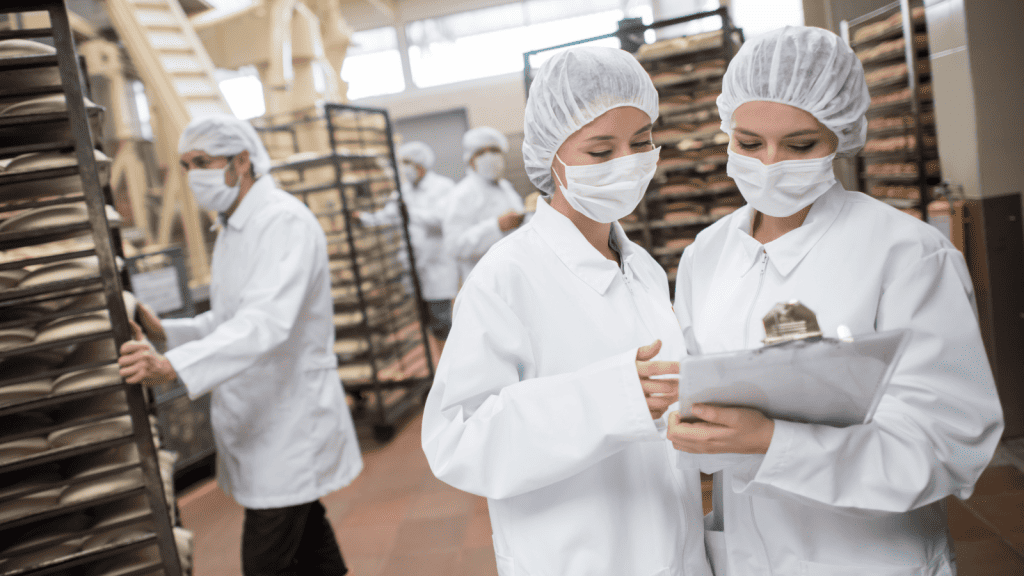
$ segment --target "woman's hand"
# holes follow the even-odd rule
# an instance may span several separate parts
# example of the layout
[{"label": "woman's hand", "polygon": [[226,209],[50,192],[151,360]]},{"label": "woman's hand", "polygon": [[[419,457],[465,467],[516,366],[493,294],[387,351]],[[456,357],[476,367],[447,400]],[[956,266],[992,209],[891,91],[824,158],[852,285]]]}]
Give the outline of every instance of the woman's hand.
[{"label": "woman's hand", "polygon": [[667,375],[678,375],[680,363],[671,361],[650,361],[660,351],[662,344],[660,340],[656,340],[652,344],[640,347],[637,352],[636,359],[637,372],[647,403],[652,419],[658,419],[664,414],[668,407],[678,399],[678,378],[672,379],[653,379],[652,376]]},{"label": "woman's hand", "polygon": [[690,411],[702,421],[686,422],[681,420],[678,411],[669,415],[668,438],[676,449],[686,452],[700,454],[734,453],[741,454],[763,454],[768,451],[774,431],[774,421],[766,417],[757,410],[743,408],[725,407],[695,404]]}]

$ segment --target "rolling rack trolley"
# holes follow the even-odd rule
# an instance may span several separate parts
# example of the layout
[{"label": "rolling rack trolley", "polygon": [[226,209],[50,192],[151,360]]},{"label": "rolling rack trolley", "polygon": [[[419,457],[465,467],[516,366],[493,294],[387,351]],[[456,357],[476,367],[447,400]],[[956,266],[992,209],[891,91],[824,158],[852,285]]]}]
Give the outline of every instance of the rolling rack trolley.
[{"label": "rolling rack trolley", "polygon": [[871,97],[871,103],[868,113],[868,141],[856,158],[859,189],[920,219],[927,219],[927,206],[931,199],[931,189],[941,182],[941,169],[938,155],[927,31],[922,1],[899,0],[853,20],[840,22],[842,34],[862,62]]},{"label": "rolling rack trolley", "polygon": [[[327,236],[335,314],[336,353],[344,389],[352,399],[354,416],[369,416],[377,440],[391,439],[397,422],[423,399],[433,380],[434,373],[420,288],[408,233],[408,214],[400,194],[390,120],[385,110],[338,104],[325,104],[322,110],[291,114],[288,122],[276,123],[270,117],[255,122],[276,161],[272,170],[280,186],[304,201],[321,223]],[[393,200],[397,202],[402,221],[399,226],[362,227],[353,212],[374,212]]]},{"label": "rolling rack trolley", "polygon": [[[716,104],[726,66],[743,42],[743,32],[734,26],[726,7],[697,13],[644,25],[637,18],[620,21],[618,32],[524,53],[527,92],[534,73],[530,60],[542,53],[609,38],[619,38],[622,48],[633,53],[650,75],[659,95],[660,104],[659,117],[652,130],[655,145],[662,147],[658,170],[644,197],[634,212],[620,221],[630,239],[645,247],[666,271],[670,285],[674,286],[677,266],[682,253],[700,230],[744,204],[735,183],[726,174],[728,136],[721,129]],[[715,30],[666,39],[650,44],[644,44],[644,32],[695,23],[715,17],[722,23]]]},{"label": "rolling rack trolley", "polygon": [[0,481],[0,574],[181,575],[188,545],[175,543],[184,534],[174,528],[174,501],[152,426],[149,394],[143,387],[124,384],[117,371],[117,347],[131,337],[118,266],[120,249],[116,213],[109,208],[109,160],[94,148],[96,135],[89,124],[102,111],[83,100],[83,84],[64,2],[59,0],[5,1],[0,10],[12,22],[23,12],[48,12],[49,28],[0,30],[0,288]]}]

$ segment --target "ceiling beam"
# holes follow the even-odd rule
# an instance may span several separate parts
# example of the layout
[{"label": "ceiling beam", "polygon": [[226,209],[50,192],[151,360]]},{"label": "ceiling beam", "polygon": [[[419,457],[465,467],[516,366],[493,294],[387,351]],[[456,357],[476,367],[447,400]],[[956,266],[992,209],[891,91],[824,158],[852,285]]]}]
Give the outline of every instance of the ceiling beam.
[{"label": "ceiling beam", "polygon": [[395,0],[365,0],[383,14],[393,20],[396,18]]}]

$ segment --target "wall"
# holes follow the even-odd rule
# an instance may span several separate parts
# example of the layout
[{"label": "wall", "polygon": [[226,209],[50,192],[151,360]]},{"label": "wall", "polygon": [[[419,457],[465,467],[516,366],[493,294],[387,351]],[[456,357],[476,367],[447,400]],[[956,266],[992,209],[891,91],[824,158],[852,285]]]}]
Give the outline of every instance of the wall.
[{"label": "wall", "polygon": [[401,118],[457,108],[465,108],[470,127],[491,126],[505,133],[522,131],[525,96],[522,73],[504,75],[428,88],[410,88],[402,93],[364,98],[353,102],[355,104],[388,108],[393,118]]},{"label": "wall", "polygon": [[840,21],[845,20],[850,20],[887,5],[892,4],[894,0],[804,0],[805,25],[816,26],[828,29],[838,34],[840,33]]}]

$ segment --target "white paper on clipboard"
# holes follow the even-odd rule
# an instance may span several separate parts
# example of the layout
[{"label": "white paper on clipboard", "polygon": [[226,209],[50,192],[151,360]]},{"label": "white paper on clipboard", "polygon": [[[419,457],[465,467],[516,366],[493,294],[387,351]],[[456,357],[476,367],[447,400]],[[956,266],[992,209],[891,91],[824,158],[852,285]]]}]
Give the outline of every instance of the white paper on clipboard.
[{"label": "white paper on clipboard", "polygon": [[681,417],[689,417],[691,404],[702,403],[755,408],[770,418],[838,426],[845,426],[870,422],[909,339],[910,331],[902,329],[858,336],[851,342],[829,339],[797,341],[751,350],[709,355],[684,357],[680,363],[679,401]]}]

